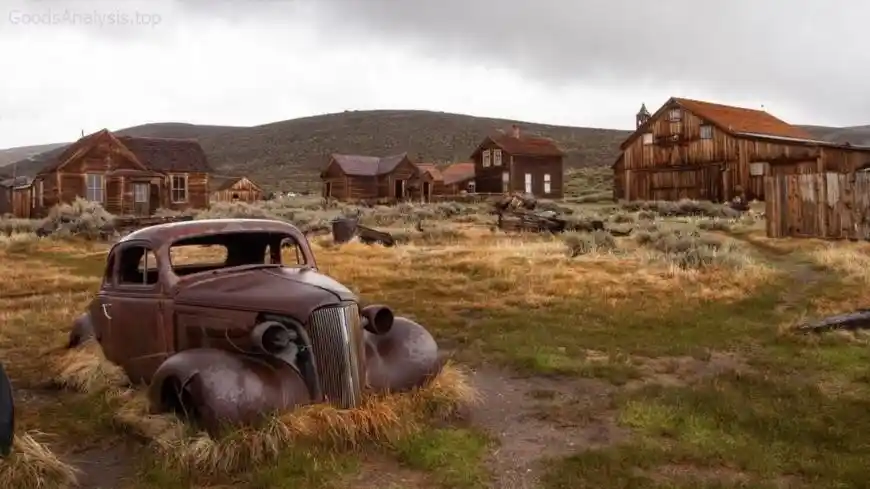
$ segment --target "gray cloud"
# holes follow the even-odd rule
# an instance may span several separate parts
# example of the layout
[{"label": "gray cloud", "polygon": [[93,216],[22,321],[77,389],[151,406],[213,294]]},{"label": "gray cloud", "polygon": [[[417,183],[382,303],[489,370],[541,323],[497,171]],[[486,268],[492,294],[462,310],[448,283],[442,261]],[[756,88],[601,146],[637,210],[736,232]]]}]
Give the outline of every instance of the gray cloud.
[{"label": "gray cloud", "polygon": [[865,49],[862,34],[870,13],[870,2],[855,0],[734,0],[713,3],[695,0],[667,0],[661,3],[636,0],[447,0],[431,1],[383,0],[309,0],[317,6],[321,27],[346,40],[373,36],[413,46],[429,57],[461,57],[471,62],[514,68],[529,77],[555,84],[592,83],[618,86],[663,85],[690,87],[710,96],[765,100],[797,107],[817,118],[855,124],[870,121],[870,100],[865,87],[870,75],[870,50]]}]

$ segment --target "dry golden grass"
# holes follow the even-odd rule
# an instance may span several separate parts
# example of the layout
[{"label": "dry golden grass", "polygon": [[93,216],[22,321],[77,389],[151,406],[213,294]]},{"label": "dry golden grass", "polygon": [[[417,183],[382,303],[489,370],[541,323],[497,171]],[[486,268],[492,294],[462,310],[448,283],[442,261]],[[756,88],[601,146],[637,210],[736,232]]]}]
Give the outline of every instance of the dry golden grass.
[{"label": "dry golden grass", "polygon": [[289,447],[304,443],[341,447],[355,447],[368,443],[387,443],[419,430],[431,421],[448,419],[460,408],[479,401],[462,368],[449,364],[431,381],[424,386],[411,392],[370,396],[359,409],[343,410],[324,404],[312,405],[270,417],[257,427],[235,429],[224,437],[214,438],[205,433],[190,434],[186,426],[175,416],[150,414],[144,392],[124,388],[128,382],[119,368],[106,360],[94,342],[86,342],[81,347],[67,352],[56,361],[55,383],[87,393],[104,392],[107,401],[118,406],[115,419],[124,429],[152,442],[167,465],[185,471],[194,470],[209,474],[234,472],[256,464],[268,463]]},{"label": "dry golden grass", "polygon": [[57,458],[46,445],[37,441],[34,437],[40,433],[26,433],[15,437],[12,454],[7,458],[0,458],[0,481],[6,488],[17,489],[31,489],[50,488],[55,489],[73,487],[77,484],[78,470]]}]

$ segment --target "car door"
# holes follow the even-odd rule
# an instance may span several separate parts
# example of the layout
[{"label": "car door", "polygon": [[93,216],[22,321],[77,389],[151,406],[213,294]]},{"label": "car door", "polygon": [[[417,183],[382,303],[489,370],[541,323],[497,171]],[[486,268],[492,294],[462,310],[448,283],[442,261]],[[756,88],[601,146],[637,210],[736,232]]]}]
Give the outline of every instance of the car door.
[{"label": "car door", "polygon": [[111,294],[104,297],[104,303],[101,307],[108,311],[108,338],[104,337],[104,350],[108,359],[122,366],[133,383],[149,383],[154,372],[168,355],[162,314],[163,302],[162,291],[155,254],[147,243],[133,241],[121,245],[116,249],[117,259],[117,269]]}]

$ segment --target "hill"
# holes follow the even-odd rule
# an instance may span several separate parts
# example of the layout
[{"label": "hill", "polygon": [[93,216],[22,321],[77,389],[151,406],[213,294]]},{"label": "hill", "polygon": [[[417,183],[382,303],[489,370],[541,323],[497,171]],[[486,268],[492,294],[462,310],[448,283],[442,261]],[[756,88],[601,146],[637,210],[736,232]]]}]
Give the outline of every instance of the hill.
[{"label": "hill", "polygon": [[[446,163],[466,160],[477,144],[488,134],[519,124],[525,134],[536,134],[554,138],[567,153],[566,164],[569,168],[593,167],[611,164],[617,156],[619,143],[629,135],[631,131],[537,124],[512,120],[476,117],[466,115],[416,110],[377,110],[373,111],[348,111],[289,120],[251,127],[216,126],[175,123],[146,124],[119,130],[118,134],[148,137],[196,138],[200,141],[218,173],[248,175],[269,189],[305,191],[316,188],[319,173],[331,152],[382,155],[407,151],[415,159],[429,162]],[[870,144],[870,126],[837,128],[817,126],[802,126],[820,139],[857,144]],[[44,145],[0,151],[0,165],[21,159],[43,148],[47,150],[58,145]],[[27,163],[18,166],[18,174],[33,175],[40,169]]]},{"label": "hill", "polygon": [[2,150],[0,150],[0,173],[9,173],[12,171],[3,167],[26,158],[58,147],[67,143],[54,143],[52,144],[48,144],[18,147]]}]

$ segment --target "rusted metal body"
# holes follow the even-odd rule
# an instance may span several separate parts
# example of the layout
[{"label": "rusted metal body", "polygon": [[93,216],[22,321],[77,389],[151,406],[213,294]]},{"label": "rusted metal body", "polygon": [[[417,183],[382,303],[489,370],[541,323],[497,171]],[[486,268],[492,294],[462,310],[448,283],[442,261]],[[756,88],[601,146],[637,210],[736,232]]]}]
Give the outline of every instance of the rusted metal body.
[{"label": "rusted metal body", "polygon": [[10,381],[1,363],[0,366],[0,457],[7,456],[11,449],[13,441],[14,431],[14,403]]},{"label": "rusted metal body", "polygon": [[[208,430],[217,429],[221,424],[251,423],[267,413],[310,403],[329,402],[343,408],[358,407],[365,393],[373,391],[398,391],[418,386],[440,370],[436,341],[420,324],[395,316],[385,305],[361,308],[357,297],[345,286],[318,271],[314,255],[303,233],[286,222],[252,219],[222,219],[165,224],[138,230],[122,238],[109,252],[106,271],[99,294],[73,326],[69,344],[72,348],[91,335],[100,343],[107,359],[121,366],[132,382],[149,384],[149,399],[155,412],[178,410],[194,415]],[[173,252],[192,246],[205,246],[204,250],[224,250],[225,257],[214,263],[180,264]]]}]

